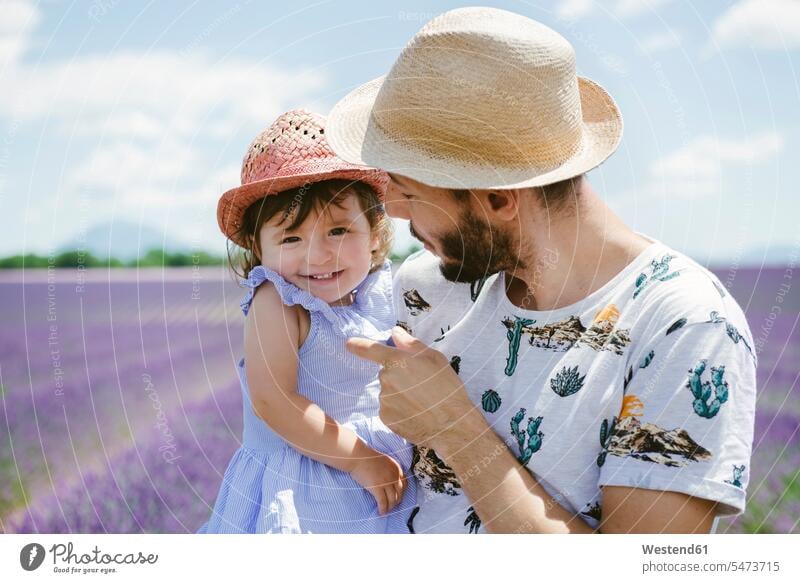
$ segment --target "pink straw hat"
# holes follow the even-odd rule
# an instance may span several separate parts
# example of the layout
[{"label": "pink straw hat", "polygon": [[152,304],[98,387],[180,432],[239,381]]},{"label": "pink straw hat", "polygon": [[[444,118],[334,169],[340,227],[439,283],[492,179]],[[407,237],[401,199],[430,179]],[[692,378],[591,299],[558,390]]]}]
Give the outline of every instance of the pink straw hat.
[{"label": "pink straw hat", "polygon": [[329,146],[325,134],[325,118],[318,114],[301,109],[285,112],[268,128],[258,135],[249,147],[243,161],[241,175],[241,186],[226,191],[219,200],[217,213],[218,223],[223,234],[239,245],[243,244],[238,232],[240,228],[243,214],[250,205],[259,199],[308,184],[331,179],[339,179],[363,182],[372,187],[382,201],[389,179],[388,175],[380,170],[346,162],[336,156]]}]

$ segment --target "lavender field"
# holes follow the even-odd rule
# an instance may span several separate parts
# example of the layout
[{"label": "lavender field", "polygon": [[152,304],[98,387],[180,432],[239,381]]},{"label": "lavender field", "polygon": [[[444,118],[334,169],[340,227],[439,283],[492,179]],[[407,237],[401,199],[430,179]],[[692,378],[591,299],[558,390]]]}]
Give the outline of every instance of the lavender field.
[{"label": "lavender field", "polygon": [[[4,532],[182,533],[195,531],[208,516],[228,460],[240,442],[242,404],[234,366],[241,353],[242,324],[238,304],[242,291],[222,268],[164,270],[39,270],[0,272],[0,530]],[[746,310],[759,355],[759,401],[747,514],[720,522],[719,533],[800,533],[800,365],[800,282],[792,281],[800,272],[777,268],[753,269],[717,270],[721,280]]]}]

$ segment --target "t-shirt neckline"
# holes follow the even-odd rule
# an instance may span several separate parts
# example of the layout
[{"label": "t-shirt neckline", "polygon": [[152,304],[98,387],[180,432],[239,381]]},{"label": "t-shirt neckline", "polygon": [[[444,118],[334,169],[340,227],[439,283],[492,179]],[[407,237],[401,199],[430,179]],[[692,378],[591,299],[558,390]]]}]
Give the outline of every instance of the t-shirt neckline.
[{"label": "t-shirt neckline", "polygon": [[637,231],[636,233],[652,243],[644,249],[620,271],[602,286],[587,296],[569,305],[551,310],[531,310],[517,306],[508,297],[506,291],[506,281],[505,272],[500,272],[496,278],[487,297],[499,295],[497,305],[505,311],[509,311],[522,316],[527,316],[541,320],[545,318],[557,318],[562,315],[572,315],[580,313],[598,303],[623,281],[638,271],[649,262],[650,258],[660,250],[665,250],[664,244],[657,240]]}]

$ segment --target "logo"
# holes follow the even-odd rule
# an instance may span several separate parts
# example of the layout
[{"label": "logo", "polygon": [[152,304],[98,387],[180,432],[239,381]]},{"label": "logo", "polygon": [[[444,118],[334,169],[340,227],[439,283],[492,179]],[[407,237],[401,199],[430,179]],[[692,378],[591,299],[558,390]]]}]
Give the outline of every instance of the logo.
[{"label": "logo", "polygon": [[44,560],[45,556],[45,550],[43,546],[37,543],[29,543],[23,547],[20,553],[20,563],[23,569],[27,571],[33,571],[40,567]]}]

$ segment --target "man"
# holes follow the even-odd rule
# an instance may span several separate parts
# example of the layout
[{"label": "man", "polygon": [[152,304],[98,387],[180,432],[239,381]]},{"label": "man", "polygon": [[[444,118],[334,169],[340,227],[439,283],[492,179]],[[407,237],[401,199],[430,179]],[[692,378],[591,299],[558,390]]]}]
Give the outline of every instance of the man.
[{"label": "man", "polygon": [[410,41],[388,75],[359,88],[337,104],[328,119],[327,138],[338,155],[350,161],[385,168],[393,178],[385,203],[389,215],[410,220],[411,231],[427,248],[407,259],[394,278],[399,325],[393,332],[394,348],[356,338],[348,344],[354,353],[382,364],[381,416],[392,429],[416,444],[414,472],[420,483],[418,506],[408,523],[411,532],[531,532],[535,533],[710,532],[715,518],[744,511],[754,424],[756,355],[744,314],[713,274],[680,253],[627,227],[595,193],[584,174],[604,161],[619,144],[623,122],[615,103],[599,85],[576,76],[573,47],[557,33],[534,21],[506,11],[466,7],[437,16]]}]

